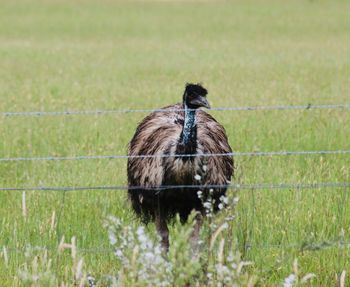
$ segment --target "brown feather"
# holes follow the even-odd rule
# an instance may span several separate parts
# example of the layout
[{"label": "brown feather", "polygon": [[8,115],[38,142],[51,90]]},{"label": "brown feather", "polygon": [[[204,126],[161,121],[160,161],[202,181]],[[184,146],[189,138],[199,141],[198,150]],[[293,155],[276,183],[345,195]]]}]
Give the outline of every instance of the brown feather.
[{"label": "brown feather", "polygon": [[[203,157],[199,154],[222,153],[228,153],[232,151],[229,144],[224,127],[205,111],[196,110],[197,138],[196,156],[192,158],[175,157],[129,158],[128,163],[128,186],[157,187],[168,185],[225,185],[231,180],[234,165],[232,156]],[[172,106],[165,107],[164,110],[151,113],[140,123],[129,145],[129,155],[176,155],[176,150],[184,122],[183,104],[177,104]],[[134,211],[146,222],[155,217],[155,212],[160,212],[169,220],[178,212],[182,220],[186,221],[189,214],[193,209],[203,212],[202,202],[197,198],[197,189],[183,189],[155,191],[142,189],[136,190],[129,189],[129,195]],[[219,204],[219,197],[225,193],[226,188],[214,189],[213,197]],[[201,181],[194,180],[196,174],[201,175]],[[204,194],[208,194],[209,190],[203,190]]]}]

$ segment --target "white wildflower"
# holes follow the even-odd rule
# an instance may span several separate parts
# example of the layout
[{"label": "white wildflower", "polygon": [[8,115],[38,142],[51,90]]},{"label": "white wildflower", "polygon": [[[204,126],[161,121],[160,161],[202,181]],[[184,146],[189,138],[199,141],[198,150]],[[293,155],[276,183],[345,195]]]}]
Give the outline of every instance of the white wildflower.
[{"label": "white wildflower", "polygon": [[115,254],[118,258],[122,258],[123,257],[123,253],[121,249],[117,249],[115,252]]},{"label": "white wildflower", "polygon": [[144,228],[145,227],[142,226],[138,227],[136,232],[138,236],[139,235],[144,235],[145,234],[144,229]]},{"label": "white wildflower", "polygon": [[207,202],[209,201],[205,202],[204,202],[203,206],[207,209],[211,209],[212,205],[211,202]]},{"label": "white wildflower", "polygon": [[199,190],[198,192],[197,190],[197,195],[200,200],[202,197],[203,192]]},{"label": "white wildflower", "polygon": [[205,173],[207,170],[207,165],[203,165],[202,168]]},{"label": "white wildflower", "polygon": [[[224,279],[224,280],[226,283],[231,281],[233,279],[229,276],[226,276]],[[233,284],[233,286],[234,286],[234,285]]]},{"label": "white wildflower", "polygon": [[201,179],[201,176],[197,174],[193,177],[198,181],[202,180]]},{"label": "white wildflower", "polygon": [[145,260],[152,261],[155,257],[155,255],[151,252],[147,252],[144,254]]},{"label": "white wildflower", "polygon": [[224,206],[221,202],[218,206],[218,207],[221,211],[224,207]]},{"label": "white wildflower", "polygon": [[222,203],[227,205],[229,201],[228,197],[224,196],[222,196],[221,195],[220,200]]},{"label": "white wildflower", "polygon": [[154,253],[157,255],[161,255],[162,254],[162,250],[160,246],[158,245],[157,244],[154,248]]},{"label": "white wildflower", "polygon": [[143,227],[139,227],[136,232],[138,236],[138,241],[141,243],[147,243],[148,239],[148,238],[145,233],[144,230],[144,228]]},{"label": "white wildflower", "polygon": [[89,284],[89,287],[94,287],[96,286],[95,281],[96,283],[96,280],[93,276],[89,275],[88,274],[87,278],[86,278]]},{"label": "white wildflower", "polygon": [[225,221],[229,222],[227,221],[233,221],[235,217],[236,216],[227,216],[226,218],[225,216]]},{"label": "white wildflower", "polygon": [[291,274],[286,278],[285,279],[283,283],[283,287],[293,287],[294,284],[296,280],[296,276],[295,274]]},{"label": "white wildflower", "polygon": [[217,272],[222,274],[226,274],[230,272],[229,268],[225,265],[219,264],[216,265]]},{"label": "white wildflower", "polygon": [[110,231],[108,232],[109,240],[111,245],[115,245],[117,242],[116,236],[115,236],[114,232]]},{"label": "white wildflower", "polygon": [[231,252],[227,257],[227,261],[229,262],[233,262],[234,261],[234,257]]}]

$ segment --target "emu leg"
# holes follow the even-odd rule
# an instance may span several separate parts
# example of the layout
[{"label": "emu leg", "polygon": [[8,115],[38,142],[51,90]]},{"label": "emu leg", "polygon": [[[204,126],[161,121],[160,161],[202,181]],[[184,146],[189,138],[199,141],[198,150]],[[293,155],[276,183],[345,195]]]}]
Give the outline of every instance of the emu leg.
[{"label": "emu leg", "polygon": [[164,252],[167,253],[169,249],[169,232],[166,221],[158,212],[155,219],[156,227],[158,233],[161,238],[161,245]]},{"label": "emu leg", "polygon": [[199,253],[199,235],[201,227],[203,223],[203,218],[202,214],[198,212],[195,217],[194,219],[195,221],[193,229],[191,235],[191,245],[194,257],[195,256]]}]

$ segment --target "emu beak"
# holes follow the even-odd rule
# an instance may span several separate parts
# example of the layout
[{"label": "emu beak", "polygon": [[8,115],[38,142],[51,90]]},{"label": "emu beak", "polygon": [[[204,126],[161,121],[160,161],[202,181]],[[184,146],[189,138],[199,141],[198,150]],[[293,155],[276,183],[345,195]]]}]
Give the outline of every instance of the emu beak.
[{"label": "emu beak", "polygon": [[195,99],[196,100],[191,101],[191,104],[194,104],[198,106],[198,107],[202,107],[210,109],[210,105],[206,97],[201,96]]},{"label": "emu beak", "polygon": [[203,97],[201,98],[202,106],[208,109],[210,109],[210,105],[207,99],[208,98]]}]

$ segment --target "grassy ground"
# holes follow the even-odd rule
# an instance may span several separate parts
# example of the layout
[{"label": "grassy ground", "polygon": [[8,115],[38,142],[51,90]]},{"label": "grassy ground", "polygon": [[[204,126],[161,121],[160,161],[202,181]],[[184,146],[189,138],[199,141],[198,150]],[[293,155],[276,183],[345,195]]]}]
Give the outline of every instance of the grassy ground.
[{"label": "grassy ground", "polygon": [[[346,1],[245,1],[171,2],[53,1],[27,1],[0,1],[0,111],[48,111],[126,108],[158,108],[180,100],[185,82],[203,82],[209,91],[209,99],[213,107],[226,106],[348,103],[350,98],[350,19],[348,14],[350,3]],[[349,189],[310,190],[255,190],[241,192],[233,236],[237,238],[244,259],[255,262],[249,271],[257,276],[261,286],[279,285],[291,271],[292,262],[296,256],[302,269],[316,274],[315,286],[333,286],[340,271],[350,269],[350,252],[348,247],[335,247],[312,251],[301,251],[293,246],[350,238],[350,204]],[[9,250],[8,264],[0,252],[0,286],[20,286],[13,280],[25,260],[23,253],[13,250],[27,246],[48,246],[54,257],[59,238],[76,236],[79,248],[109,248],[108,236],[101,222],[110,213],[137,224],[127,206],[125,193],[112,191],[83,191],[70,193],[56,192],[26,192],[28,213],[26,220],[22,214],[22,192],[0,192],[0,245]],[[66,155],[125,154],[127,144],[143,114],[115,114],[100,116],[38,117],[0,118],[0,157]],[[319,150],[349,149],[350,113],[346,110],[304,110],[306,111],[210,112],[226,127],[233,150],[238,151]],[[0,162],[0,187],[93,185],[126,185],[126,160],[89,160],[56,162]],[[350,159],[348,155],[237,158],[237,182],[247,183],[316,182],[350,181]],[[82,252],[88,269],[97,277],[116,271],[113,253]],[[62,261],[53,260],[58,275],[63,272]],[[50,224],[53,212],[57,216],[52,228]]]}]

